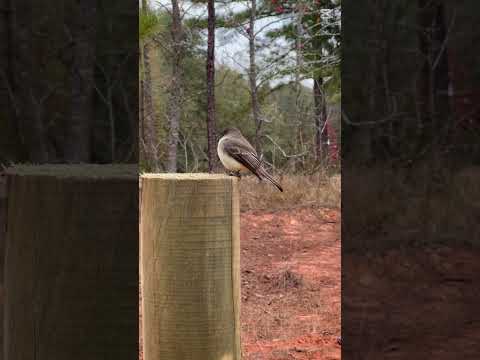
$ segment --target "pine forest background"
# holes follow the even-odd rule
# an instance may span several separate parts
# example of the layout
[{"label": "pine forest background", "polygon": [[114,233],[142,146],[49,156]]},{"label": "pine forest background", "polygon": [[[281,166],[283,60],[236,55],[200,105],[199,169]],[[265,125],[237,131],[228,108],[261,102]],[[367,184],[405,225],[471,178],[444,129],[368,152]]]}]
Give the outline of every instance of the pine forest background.
[{"label": "pine forest background", "polygon": [[335,168],[339,166],[340,130],[340,0],[291,0],[203,1],[142,1],[140,3],[140,130],[141,166],[143,170],[162,172],[195,172],[219,169],[216,153],[216,143],[224,128],[234,126],[239,128],[254,145],[265,161],[278,172],[311,174],[324,167]]}]

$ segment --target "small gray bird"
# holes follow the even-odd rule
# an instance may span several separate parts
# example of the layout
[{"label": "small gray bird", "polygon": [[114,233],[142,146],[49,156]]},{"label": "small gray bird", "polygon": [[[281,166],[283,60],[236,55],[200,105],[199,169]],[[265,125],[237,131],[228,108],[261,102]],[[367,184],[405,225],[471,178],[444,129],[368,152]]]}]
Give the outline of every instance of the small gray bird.
[{"label": "small gray bird", "polygon": [[266,179],[276,186],[279,190],[283,192],[281,185],[269,175],[263,167],[254,147],[249,143],[237,128],[228,128],[224,130],[221,138],[218,143],[217,149],[218,155],[224,167],[229,171],[230,175],[234,175],[240,177],[240,173],[250,171],[261,180]]}]

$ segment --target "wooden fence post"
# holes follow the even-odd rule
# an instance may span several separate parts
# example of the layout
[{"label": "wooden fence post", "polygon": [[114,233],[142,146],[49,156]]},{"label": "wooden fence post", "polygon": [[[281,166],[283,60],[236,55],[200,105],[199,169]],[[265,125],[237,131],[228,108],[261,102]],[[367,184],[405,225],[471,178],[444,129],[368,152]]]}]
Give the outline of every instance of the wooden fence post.
[{"label": "wooden fence post", "polygon": [[240,360],[240,325],[239,321],[240,307],[240,238],[238,180],[229,176],[209,174],[148,174],[141,177],[141,215],[141,255],[143,346],[144,360]]},{"label": "wooden fence post", "polygon": [[8,217],[5,265],[5,284],[4,359],[13,360],[96,359],[129,360],[138,358],[138,171],[136,166],[106,165],[44,165],[40,166],[18,166],[8,170]]}]

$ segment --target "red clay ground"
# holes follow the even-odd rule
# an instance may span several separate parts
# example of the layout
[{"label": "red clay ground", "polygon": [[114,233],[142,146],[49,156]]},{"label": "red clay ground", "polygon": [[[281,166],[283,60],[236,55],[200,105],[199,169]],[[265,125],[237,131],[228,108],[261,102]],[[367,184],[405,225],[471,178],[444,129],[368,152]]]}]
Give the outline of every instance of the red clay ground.
[{"label": "red clay ground", "polygon": [[344,350],[345,358],[367,358],[372,360],[421,359],[445,360],[450,359],[480,359],[480,317],[478,313],[478,301],[480,293],[480,250],[458,244],[451,247],[443,246],[418,248],[394,249],[382,254],[364,254],[360,255],[346,254],[343,259],[344,269],[344,313],[348,314],[349,324],[343,336],[352,340]]},{"label": "red clay ground", "polygon": [[267,360],[308,359],[317,360],[340,359],[340,346],[336,343],[340,333],[340,215],[338,211],[321,208],[307,207],[269,213],[258,211],[244,212],[241,217],[241,244],[242,300],[241,318],[242,324],[242,348],[244,360]]},{"label": "red clay ground", "polygon": [[288,360],[292,359],[325,360],[340,359],[340,347],[337,343],[340,333],[340,211],[311,207],[294,209],[272,212],[252,211],[241,213],[241,258],[242,292],[241,317],[242,327],[242,360]]}]

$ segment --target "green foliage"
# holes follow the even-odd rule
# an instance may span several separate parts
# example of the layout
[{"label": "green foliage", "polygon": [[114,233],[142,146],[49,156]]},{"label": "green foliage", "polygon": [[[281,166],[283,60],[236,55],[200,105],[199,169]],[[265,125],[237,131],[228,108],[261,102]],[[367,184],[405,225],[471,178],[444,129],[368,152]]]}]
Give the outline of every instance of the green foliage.
[{"label": "green foliage", "polygon": [[[307,170],[313,162],[313,152],[315,135],[314,120],[314,107],[312,89],[301,85],[299,94],[296,84],[284,82],[276,83],[274,87],[267,81],[257,90],[263,121],[262,139],[264,159],[278,168],[289,169],[293,159],[296,163],[296,170]],[[203,17],[184,18],[183,25],[188,36],[187,54],[184,65],[185,96],[180,123],[180,136],[177,155],[178,171],[183,172],[205,171],[207,167],[206,91],[205,40],[201,35],[207,22]],[[216,64],[216,118],[218,134],[226,127],[234,126],[240,128],[246,137],[253,141],[255,130],[251,107],[248,76],[230,67]],[[154,98],[157,115],[160,150],[162,161],[166,162],[166,145],[168,141],[168,125],[166,108],[168,97],[168,84],[171,80],[171,58],[168,43],[163,43],[152,55],[152,73],[154,80]],[[277,64],[291,65],[288,58],[278,60],[281,52],[275,53],[275,49],[272,45],[275,36],[285,38],[290,46],[292,25],[288,24],[279,29],[277,34],[272,37],[258,37],[259,54],[257,61],[267,61],[272,60],[261,53],[264,48],[269,50],[273,60],[277,62],[273,67],[281,70],[274,76],[278,79],[292,74],[293,68]],[[338,65],[325,72],[325,88],[329,94],[328,103],[340,102],[340,73]],[[163,39],[169,39],[169,17],[164,13],[157,13],[155,19],[145,18],[145,29],[156,29],[158,35]],[[249,11],[245,11],[223,17],[217,15],[217,27],[234,28],[249,18]],[[259,18],[272,15],[266,10],[266,2],[259,1]]]},{"label": "green foliage", "polygon": [[139,19],[139,40],[143,41],[162,31],[164,31],[166,27],[168,19],[163,13],[153,10],[147,9],[140,12]]},{"label": "green foliage", "polygon": [[340,63],[340,46],[341,42],[340,31],[340,2],[333,0],[315,0],[289,1],[271,0],[265,4],[264,12],[269,12],[275,6],[277,13],[280,6],[283,14],[289,13],[294,16],[283,26],[277,29],[271,30],[267,33],[267,37],[272,41],[278,41],[280,38],[287,42],[286,47],[291,50],[295,50],[299,36],[296,20],[301,16],[301,28],[302,34],[299,40],[303,59],[303,69],[291,68],[292,72],[300,70],[306,77],[311,78],[331,76],[338,71]]}]

